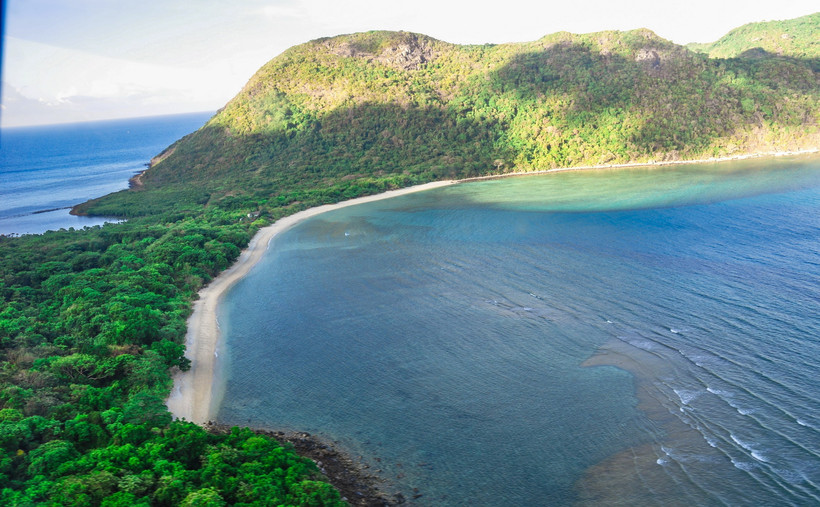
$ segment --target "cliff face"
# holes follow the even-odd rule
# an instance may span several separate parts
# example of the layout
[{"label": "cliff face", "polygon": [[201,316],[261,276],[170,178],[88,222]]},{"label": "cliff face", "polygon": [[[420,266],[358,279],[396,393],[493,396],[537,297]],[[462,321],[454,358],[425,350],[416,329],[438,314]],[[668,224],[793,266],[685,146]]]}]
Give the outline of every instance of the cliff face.
[{"label": "cliff face", "polygon": [[[331,186],[343,180],[353,186],[377,180],[397,185],[440,178],[472,176],[514,170],[535,170],[569,166],[689,159],[767,151],[812,148],[820,146],[820,68],[816,57],[777,56],[762,49],[751,58],[714,59],[661,38],[649,30],[613,31],[581,35],[559,32],[530,43],[462,46],[407,32],[369,32],[319,39],[290,49],[260,68],[243,90],[198,132],[173,145],[141,179],[145,189],[177,184],[202,188],[210,200],[243,195],[255,202],[283,194],[296,182]],[[816,35],[820,19],[810,18]]]},{"label": "cliff face", "polygon": [[[398,70],[417,70],[423,65],[435,59],[435,53],[432,47],[436,41],[428,37],[410,33],[400,32],[396,33],[376,32],[372,37],[368,37],[363,40],[350,40],[350,38],[336,38],[326,39],[323,45],[328,52],[342,57],[354,57],[363,59],[368,62],[376,62]],[[378,41],[374,45],[372,41]],[[384,39],[379,38],[380,34]]]}]

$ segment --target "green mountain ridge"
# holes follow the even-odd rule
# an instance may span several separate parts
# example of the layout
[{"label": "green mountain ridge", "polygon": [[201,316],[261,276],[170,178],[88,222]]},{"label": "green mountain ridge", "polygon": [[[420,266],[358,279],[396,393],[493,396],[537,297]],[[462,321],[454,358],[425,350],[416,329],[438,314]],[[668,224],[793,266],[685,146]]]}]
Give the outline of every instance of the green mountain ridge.
[{"label": "green mountain ridge", "polygon": [[[820,146],[818,56],[775,55],[768,49],[752,58],[713,58],[667,41],[646,30],[582,34],[556,33],[529,43],[461,46],[406,32],[369,32],[314,40],[287,50],[260,69],[239,94],[202,127],[154,157],[151,168],[135,179],[133,188],[87,202],[75,211],[129,218],[123,223],[0,240],[0,505],[342,505],[344,501],[315,464],[269,436],[238,429],[215,435],[192,423],[173,421],[163,402],[172,389],[170,372],[189,367],[184,352],[186,320],[199,290],[235,261],[257,229],[283,216],[308,207],[432,180],[586,165],[694,159],[768,151],[806,149]],[[807,45],[817,32],[818,18],[810,18],[814,28],[794,34]]]},{"label": "green mountain ridge", "polygon": [[[368,32],[318,39],[289,49],[258,70],[239,94],[197,132],[172,145],[140,179],[144,189],[197,188],[203,192],[196,202],[214,204],[227,195],[242,196],[252,208],[297,186],[351,188],[353,181],[366,186],[379,179],[391,187],[438,179],[577,166],[685,160],[817,147],[820,143],[818,59],[768,55],[752,59],[714,59],[663,39],[646,29],[625,32],[610,31],[580,35],[561,32],[527,43],[461,46],[408,32]],[[81,208],[87,212],[132,216],[133,206],[118,209],[118,199],[133,200],[115,195]],[[808,18],[816,27],[819,17]]]},{"label": "green mountain ridge", "polygon": [[820,25],[820,12],[789,20],[760,22],[747,24],[732,30],[718,41],[703,44],[695,43],[686,45],[689,49],[706,54],[713,58],[726,58],[743,57],[758,58],[768,54],[807,59],[815,59],[820,58],[820,35],[817,30]]}]

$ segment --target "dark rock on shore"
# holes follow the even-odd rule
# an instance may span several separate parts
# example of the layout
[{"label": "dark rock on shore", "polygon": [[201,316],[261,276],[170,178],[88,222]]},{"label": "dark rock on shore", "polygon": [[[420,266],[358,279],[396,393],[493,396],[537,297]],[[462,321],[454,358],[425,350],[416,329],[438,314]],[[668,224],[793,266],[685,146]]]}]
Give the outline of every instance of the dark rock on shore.
[{"label": "dark rock on shore", "polygon": [[[397,505],[404,503],[405,499],[401,493],[389,494],[379,489],[385,485],[385,480],[367,472],[364,466],[353,461],[348,455],[331,444],[305,432],[290,432],[272,431],[253,429],[255,433],[271,437],[284,444],[290,444],[299,455],[309,458],[315,462],[329,483],[336,488],[347,503],[354,506],[377,507]],[[218,434],[229,433],[232,427],[209,422],[205,427],[208,431]]]}]

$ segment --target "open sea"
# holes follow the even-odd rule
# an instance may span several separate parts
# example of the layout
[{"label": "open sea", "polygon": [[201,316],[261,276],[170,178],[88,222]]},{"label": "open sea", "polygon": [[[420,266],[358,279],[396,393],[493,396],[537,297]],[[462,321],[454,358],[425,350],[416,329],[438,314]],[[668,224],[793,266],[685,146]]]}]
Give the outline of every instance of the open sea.
[{"label": "open sea", "polygon": [[226,339],[219,354],[226,388],[217,419],[224,423],[308,431],[337,443],[389,481],[382,489],[401,491],[411,505],[452,506],[636,505],[819,505],[820,499],[820,160],[816,156],[644,169],[568,172],[467,183],[338,210],[309,219],[275,238],[263,260],[225,296],[218,318]]},{"label": "open sea", "polygon": [[30,127],[7,128],[0,131],[0,235],[23,234],[38,234],[46,231],[97,225],[104,223],[105,219],[69,215],[70,208],[87,200],[128,188],[128,179],[145,169],[150,159],[178,139],[202,126],[214,113],[209,112],[156,117]]}]

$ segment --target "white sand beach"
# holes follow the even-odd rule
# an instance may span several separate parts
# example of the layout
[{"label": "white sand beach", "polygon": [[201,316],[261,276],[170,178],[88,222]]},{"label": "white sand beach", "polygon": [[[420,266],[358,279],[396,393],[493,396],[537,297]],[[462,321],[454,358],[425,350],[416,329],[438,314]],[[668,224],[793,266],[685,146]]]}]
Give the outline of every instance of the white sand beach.
[{"label": "white sand beach", "polygon": [[269,226],[259,230],[236,262],[200,291],[199,298],[194,304],[193,313],[189,319],[186,340],[186,355],[191,361],[191,368],[186,372],[179,372],[174,378],[174,388],[166,403],[173,417],[201,424],[211,421],[220,401],[219,386],[215,386],[216,355],[220,334],[216,311],[221,297],[232,285],[245,276],[262,257],[272,239],[278,234],[306,219],[329,211],[353,205],[395,197],[401,195],[454,184],[457,181],[440,181],[386,192],[329,205],[320,206],[299,212],[281,219]]}]

